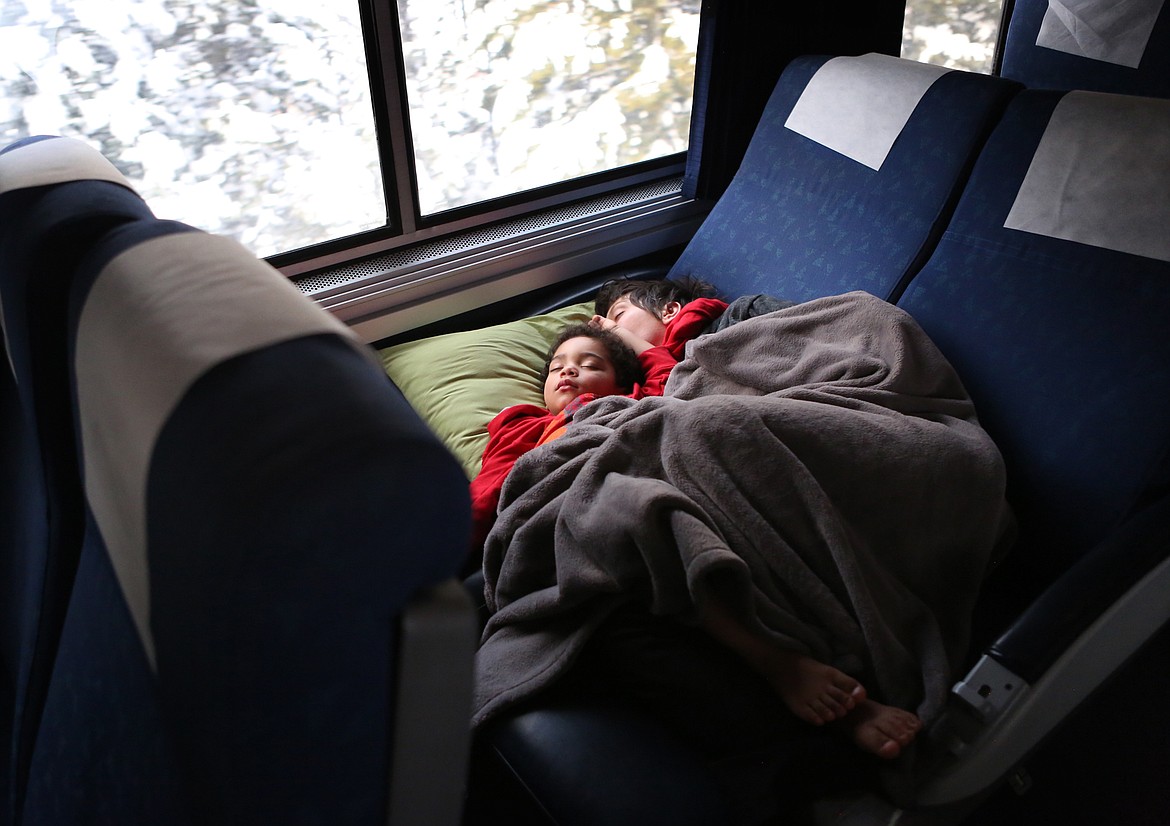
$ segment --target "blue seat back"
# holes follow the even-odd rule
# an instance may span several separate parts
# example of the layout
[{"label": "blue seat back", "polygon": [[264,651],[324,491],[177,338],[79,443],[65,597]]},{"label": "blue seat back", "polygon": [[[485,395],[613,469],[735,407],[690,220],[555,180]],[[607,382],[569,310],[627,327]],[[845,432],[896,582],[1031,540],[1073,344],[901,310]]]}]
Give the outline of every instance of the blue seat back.
[{"label": "blue seat back", "polygon": [[1170,301],[1170,101],[1098,93],[1025,90],[1013,102],[987,146],[938,249],[898,302],[917,319],[956,367],[974,401],[981,421],[1005,454],[1010,498],[1020,520],[1021,542],[1010,560],[1023,577],[1044,581],[1076,560],[1140,507],[1165,492],[1170,474],[1170,337],[1166,332]]},{"label": "blue seat back", "polygon": [[1123,3],[1112,0],[1095,0],[1072,3],[1051,3],[1046,0],[1015,0],[1007,28],[1000,74],[1034,88],[1065,90],[1077,89],[1157,97],[1170,97],[1170,5],[1163,0],[1139,0]]},{"label": "blue seat back", "polygon": [[862,288],[882,298],[896,297],[937,241],[975,156],[1017,84],[992,77],[941,68],[880,55],[855,58],[802,57],[792,61],[784,71],[768,103],[737,174],[671,270],[671,278],[690,274],[716,285],[727,297],[767,292],[796,302]]},{"label": "blue seat back", "polygon": [[0,726],[4,739],[0,776],[4,778],[2,823],[14,820],[28,769],[28,760],[82,538],[84,515],[69,412],[69,388],[65,341],[67,285],[79,258],[92,243],[113,226],[151,216],[150,211],[118,171],[101,154],[78,140],[43,137],[22,140],[0,150],[0,315],[4,355],[0,363],[0,429],[5,434],[0,456],[0,662],[4,666]]},{"label": "blue seat back", "polygon": [[78,440],[86,493],[87,531],[33,759],[24,823],[384,822],[387,808],[396,618],[408,596],[459,571],[469,532],[466,481],[457,463],[420,421],[362,345],[272,269],[233,242],[170,222],[146,221],[114,230],[83,262],[70,294],[69,335]]}]

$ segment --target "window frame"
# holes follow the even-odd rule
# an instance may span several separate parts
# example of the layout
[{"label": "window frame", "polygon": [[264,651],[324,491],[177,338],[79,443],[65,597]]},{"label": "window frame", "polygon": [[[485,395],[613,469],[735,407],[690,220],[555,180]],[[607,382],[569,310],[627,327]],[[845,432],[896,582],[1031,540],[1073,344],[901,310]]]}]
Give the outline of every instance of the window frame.
[{"label": "window frame", "polygon": [[[704,211],[681,193],[687,153],[679,153],[425,216],[420,210],[397,4],[380,0],[359,0],[387,215],[386,226],[268,257],[269,262],[316,300],[373,341],[463,310],[473,294],[480,303],[488,303],[685,242],[697,227]],[[581,206],[582,216],[568,221],[556,220],[558,211],[575,204]],[[616,195],[617,206],[594,210],[589,205]],[[640,197],[654,183],[667,189]],[[399,257],[408,263],[379,264]],[[440,254],[428,255],[427,247],[440,248]],[[399,312],[409,304],[413,312]]]}]

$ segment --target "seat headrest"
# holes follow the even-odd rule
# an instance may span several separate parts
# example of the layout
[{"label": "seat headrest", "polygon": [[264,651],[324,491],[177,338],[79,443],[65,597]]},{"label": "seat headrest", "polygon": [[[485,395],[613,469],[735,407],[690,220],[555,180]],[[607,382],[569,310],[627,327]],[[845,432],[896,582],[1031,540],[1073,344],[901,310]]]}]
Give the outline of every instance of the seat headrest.
[{"label": "seat headrest", "polygon": [[946,68],[878,54],[868,54],[860,57],[837,57],[826,62],[811,79],[793,108],[785,124],[787,128],[877,171],[922,98],[935,81],[950,70]]},{"label": "seat headrest", "polygon": [[1166,232],[1165,217],[1170,214],[1170,101],[1074,90],[1059,100],[1040,142],[1004,226],[1010,228],[1170,262],[1170,233]]},{"label": "seat headrest", "polygon": [[278,272],[231,239],[201,232],[173,222],[141,222],[114,233],[87,259],[74,296],[79,303],[74,350],[77,402],[86,495],[147,652],[153,663],[146,528],[146,490],[153,449],[162,429],[188,389],[208,370],[236,356],[306,336],[332,334],[351,342],[381,373],[372,356],[342,323],[310,301]]},{"label": "seat headrest", "polygon": [[1128,0],[1124,2],[1102,2],[1098,0],[1062,0],[1062,2],[1049,2],[1040,25],[1036,46],[1087,58],[1137,69],[1141,62],[1164,0]]},{"label": "seat headrest", "polygon": [[28,188],[85,180],[107,181],[134,190],[129,182],[106,157],[84,142],[72,138],[43,136],[19,141],[0,150],[0,194]]},{"label": "seat headrest", "polygon": [[1067,90],[1075,89],[1170,98],[1170,13],[1164,0],[1015,0],[1003,45],[1000,74],[1036,89]]}]

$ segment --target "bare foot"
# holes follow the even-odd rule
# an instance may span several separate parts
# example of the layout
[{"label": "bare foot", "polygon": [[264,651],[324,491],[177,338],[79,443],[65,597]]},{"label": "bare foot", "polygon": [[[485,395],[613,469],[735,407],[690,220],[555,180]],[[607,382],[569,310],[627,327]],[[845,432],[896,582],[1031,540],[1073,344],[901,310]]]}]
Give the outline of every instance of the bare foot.
[{"label": "bare foot", "polygon": [[785,650],[772,650],[763,670],[770,683],[790,710],[799,718],[814,725],[823,725],[846,717],[866,700],[865,688],[855,679],[835,668],[799,653]]},{"label": "bare foot", "polygon": [[841,725],[851,733],[854,741],[861,749],[885,759],[894,759],[911,743],[922,726],[921,720],[911,712],[865,699],[847,716],[841,720]]}]

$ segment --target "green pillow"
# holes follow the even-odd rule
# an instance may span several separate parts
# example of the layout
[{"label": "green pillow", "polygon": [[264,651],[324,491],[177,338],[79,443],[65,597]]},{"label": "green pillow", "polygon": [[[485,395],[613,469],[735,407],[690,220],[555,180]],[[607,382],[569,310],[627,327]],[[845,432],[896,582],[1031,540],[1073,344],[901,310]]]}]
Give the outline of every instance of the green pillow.
[{"label": "green pillow", "polygon": [[487,440],[486,424],[501,410],[514,404],[529,403],[543,406],[543,390],[538,378],[549,346],[565,325],[592,319],[593,302],[584,302],[545,314],[476,330],[442,335],[391,346],[379,351],[385,370],[420,415],[462,464],[469,479],[478,473]]}]

